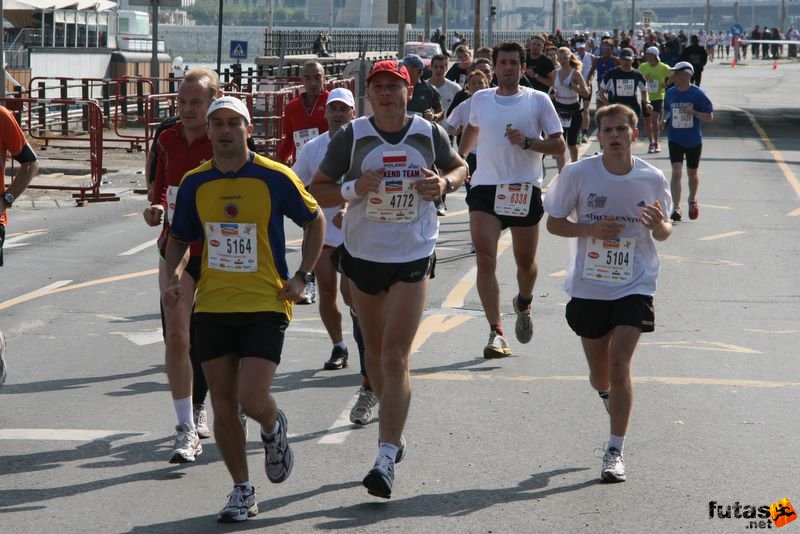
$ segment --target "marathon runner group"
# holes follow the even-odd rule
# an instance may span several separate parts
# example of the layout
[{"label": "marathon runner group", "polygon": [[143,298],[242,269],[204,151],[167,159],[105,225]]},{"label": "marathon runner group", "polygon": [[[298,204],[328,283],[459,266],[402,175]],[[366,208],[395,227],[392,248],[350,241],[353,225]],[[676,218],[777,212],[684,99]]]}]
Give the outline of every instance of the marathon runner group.
[{"label": "marathon runner group", "polygon": [[[304,93],[288,104],[276,162],[253,151],[251,114],[242,100],[221,94],[218,73],[204,68],[191,69],[182,80],[177,99],[178,118],[161,125],[148,167],[150,206],[143,211],[147,225],[161,226],[159,272],[167,375],[176,417],[176,435],[170,463],[195,462],[210,431],[205,403],[208,392],[213,406],[213,433],[234,486],[217,518],[224,522],[243,521],[259,512],[245,452],[248,418],[259,423],[268,480],[277,484],[290,477],[294,461],[287,434],[288,418],[270,393],[294,304],[319,302],[319,313],[333,346],[322,368],[339,371],[350,364],[337,297],[340,292],[353,324],[362,380],[349,420],[365,426],[378,416],[378,450],[362,482],[371,496],[391,498],[397,465],[407,453],[403,431],[411,407],[410,352],[424,310],[429,283],[435,275],[439,217],[446,214],[445,196],[464,186],[477,271],[477,289],[489,328],[484,358],[504,358],[513,353],[502,323],[497,251],[501,232],[510,228],[518,287],[510,303],[515,314],[514,335],[519,344],[531,343],[534,331],[532,314],[540,220],[545,218],[548,233],[577,240],[570,250],[565,289],[571,298],[566,309],[567,324],[580,338],[589,368],[589,381],[609,411],[610,433],[601,468],[601,480],[614,483],[626,480],[623,451],[632,404],[631,361],[641,333],[655,330],[654,297],[660,266],[655,244],[670,237],[673,223],[684,219],[680,203],[683,159],[689,174],[688,218],[698,219],[698,170],[702,147],[701,123],[713,120],[713,104],[693,81],[701,71],[691,60],[662,63],[662,50],[654,35],[578,37],[569,42],[536,35],[525,45],[506,41],[473,54],[463,44],[454,51],[457,61],[449,69],[446,55],[432,58],[430,80],[419,56],[375,63],[366,78],[366,97],[373,115],[356,118],[355,96],[347,89],[326,90],[323,66],[312,60],[303,66]],[[9,208],[36,172],[36,157],[3,108],[3,147],[22,164],[17,178],[0,201]],[[672,177],[632,153],[643,121],[651,153],[661,152],[661,131],[666,130]],[[283,217],[303,228],[302,254],[296,272],[289,272]],[[578,160],[578,146],[589,141],[592,80],[597,80],[594,121],[600,153]],[[559,173],[544,193],[544,158],[555,156]],[[0,382],[5,379],[4,340],[0,335]]]}]

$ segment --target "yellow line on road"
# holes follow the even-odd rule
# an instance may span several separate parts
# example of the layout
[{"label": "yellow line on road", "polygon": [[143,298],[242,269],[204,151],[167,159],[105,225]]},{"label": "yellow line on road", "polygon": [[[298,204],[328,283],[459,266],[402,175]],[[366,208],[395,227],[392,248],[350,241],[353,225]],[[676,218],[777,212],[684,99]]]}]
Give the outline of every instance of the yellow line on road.
[{"label": "yellow line on road", "polygon": [[[732,106],[726,106],[730,108],[743,113],[747,116],[753,127],[756,131],[764,144],[771,154],[773,158],[784,175],[787,181],[794,191],[799,200],[800,198],[800,181],[786,163],[782,153],[778,150],[765,131],[759,124],[753,115],[748,111]],[[799,210],[795,210],[789,214],[797,217]]]},{"label": "yellow line on road", "polygon": [[719,234],[698,238],[698,240],[703,241],[707,241],[720,239],[737,236],[746,233],[745,231],[734,231],[730,232]]},{"label": "yellow line on road", "polygon": [[157,274],[159,269],[149,270],[131,273],[104,278],[67,286],[45,291],[35,291],[0,303],[0,310],[6,309],[19,304],[58,293],[119,281]]},{"label": "yellow line on road", "polygon": [[[461,372],[416,373],[412,371],[413,379],[448,381],[497,381],[520,382],[550,381],[569,382],[588,382],[588,376],[555,376],[507,375],[483,373]],[[780,381],[773,380],[727,379],[687,377],[655,377],[636,376],[632,377],[633,383],[659,383],[673,385],[702,385],[736,387],[769,388],[800,387],[800,382]]]},{"label": "yellow line on road", "polygon": [[[447,309],[455,309],[463,307],[465,298],[476,282],[476,277],[477,269],[473,267],[459,280],[442,303],[442,308]],[[499,258],[508,248],[512,243],[510,231],[505,231],[498,242],[497,257]]]},{"label": "yellow line on road", "polygon": [[34,230],[30,230],[21,232],[11,233],[6,235],[6,239],[23,235],[29,235],[48,232],[48,229],[32,229]]}]

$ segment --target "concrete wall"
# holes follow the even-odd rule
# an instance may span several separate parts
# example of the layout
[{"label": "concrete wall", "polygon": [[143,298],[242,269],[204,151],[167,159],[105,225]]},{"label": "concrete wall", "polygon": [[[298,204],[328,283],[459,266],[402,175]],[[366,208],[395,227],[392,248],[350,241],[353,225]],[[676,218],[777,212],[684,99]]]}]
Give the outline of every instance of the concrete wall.
[{"label": "concrete wall", "polygon": [[[172,57],[181,56],[185,59],[194,61],[203,60],[209,61],[216,60],[218,26],[193,26],[189,27],[169,25],[158,25],[159,38],[164,40],[167,51]],[[248,58],[241,62],[253,62],[254,58],[263,54],[264,46],[264,27],[260,26],[245,27],[241,26],[223,26],[222,45],[221,57],[224,63],[229,63],[230,40],[248,41]]]}]

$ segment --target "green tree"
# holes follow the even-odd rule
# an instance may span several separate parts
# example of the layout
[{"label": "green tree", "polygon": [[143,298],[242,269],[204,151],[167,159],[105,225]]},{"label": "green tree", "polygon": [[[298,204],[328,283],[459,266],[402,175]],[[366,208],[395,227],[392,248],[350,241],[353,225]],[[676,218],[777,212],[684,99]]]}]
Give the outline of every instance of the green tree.
[{"label": "green tree", "polygon": [[610,13],[611,27],[620,29],[621,30],[625,30],[629,29],[631,19],[630,18],[630,10],[625,8],[620,5],[616,5],[612,7]]},{"label": "green tree", "polygon": [[591,5],[584,5],[580,10],[577,18],[577,22],[581,25],[586,28],[597,28],[598,14],[598,9]]},{"label": "green tree", "polygon": [[612,29],[612,19],[610,13],[607,9],[600,7],[602,8],[597,8],[597,23],[596,28],[604,31]]}]

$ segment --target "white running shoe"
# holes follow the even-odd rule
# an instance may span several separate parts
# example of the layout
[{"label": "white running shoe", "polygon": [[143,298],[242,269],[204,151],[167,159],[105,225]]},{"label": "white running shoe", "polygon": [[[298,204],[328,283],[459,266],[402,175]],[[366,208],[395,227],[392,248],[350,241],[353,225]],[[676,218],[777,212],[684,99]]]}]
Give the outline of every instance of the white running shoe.
[{"label": "white running shoe", "polygon": [[363,480],[363,484],[368,490],[368,494],[378,497],[387,499],[391,498],[392,489],[394,478],[394,469],[395,463],[392,459],[382,455],[378,455],[373,467]]},{"label": "white running shoe", "polygon": [[254,487],[248,492],[240,486],[234,486],[233,490],[228,496],[228,501],[218,514],[218,522],[239,522],[247,520],[250,517],[257,515],[258,511],[258,506],[256,501]]},{"label": "white running shoe", "polygon": [[603,457],[601,476],[602,480],[606,482],[622,482],[626,480],[625,470],[623,457],[619,450],[615,448],[608,448]]},{"label": "white running shoe", "polygon": [[489,340],[483,351],[484,358],[490,359],[506,357],[511,355],[511,351],[505,338],[496,332],[492,331],[489,336]]},{"label": "white running shoe", "polygon": [[306,284],[304,293],[302,298],[296,302],[296,304],[305,305],[309,305],[315,303],[317,299],[317,294],[316,285],[315,281],[311,281]]},{"label": "white running shoe", "polygon": [[240,422],[243,428],[245,441],[246,442],[248,438],[248,420],[247,416],[243,410],[241,406],[239,406],[239,411],[238,411]]},{"label": "white running shoe", "polygon": [[358,392],[358,397],[350,413],[350,419],[351,423],[363,426],[371,422],[373,418],[373,408],[378,404],[378,400],[373,391],[362,386],[361,386]]},{"label": "white running shoe", "polygon": [[211,434],[208,424],[208,417],[206,409],[203,404],[195,405],[193,414],[196,431],[199,438],[204,439],[209,438]]},{"label": "white running shoe", "polygon": [[269,438],[264,435],[262,430],[261,437],[265,450],[265,469],[269,480],[274,483],[280,483],[286,480],[290,476],[293,466],[293,454],[288,441],[288,425],[286,417],[282,410],[278,409],[277,420],[280,424],[280,428],[276,435]]},{"label": "white running shoe", "polygon": [[533,336],[533,328],[531,314],[531,307],[529,306],[527,310],[521,311],[519,308],[517,300],[518,297],[514,297],[512,301],[513,309],[516,315],[515,330],[515,335],[518,341],[523,344],[526,344],[530,342]]},{"label": "white running shoe", "polygon": [[7,376],[7,366],[4,359],[4,354],[6,347],[6,339],[4,334],[0,331],[0,388],[5,383]]},{"label": "white running shoe", "polygon": [[202,446],[196,430],[189,428],[188,424],[185,423],[175,426],[176,431],[175,442],[169,463],[186,463],[195,462],[197,456],[202,455]]}]

